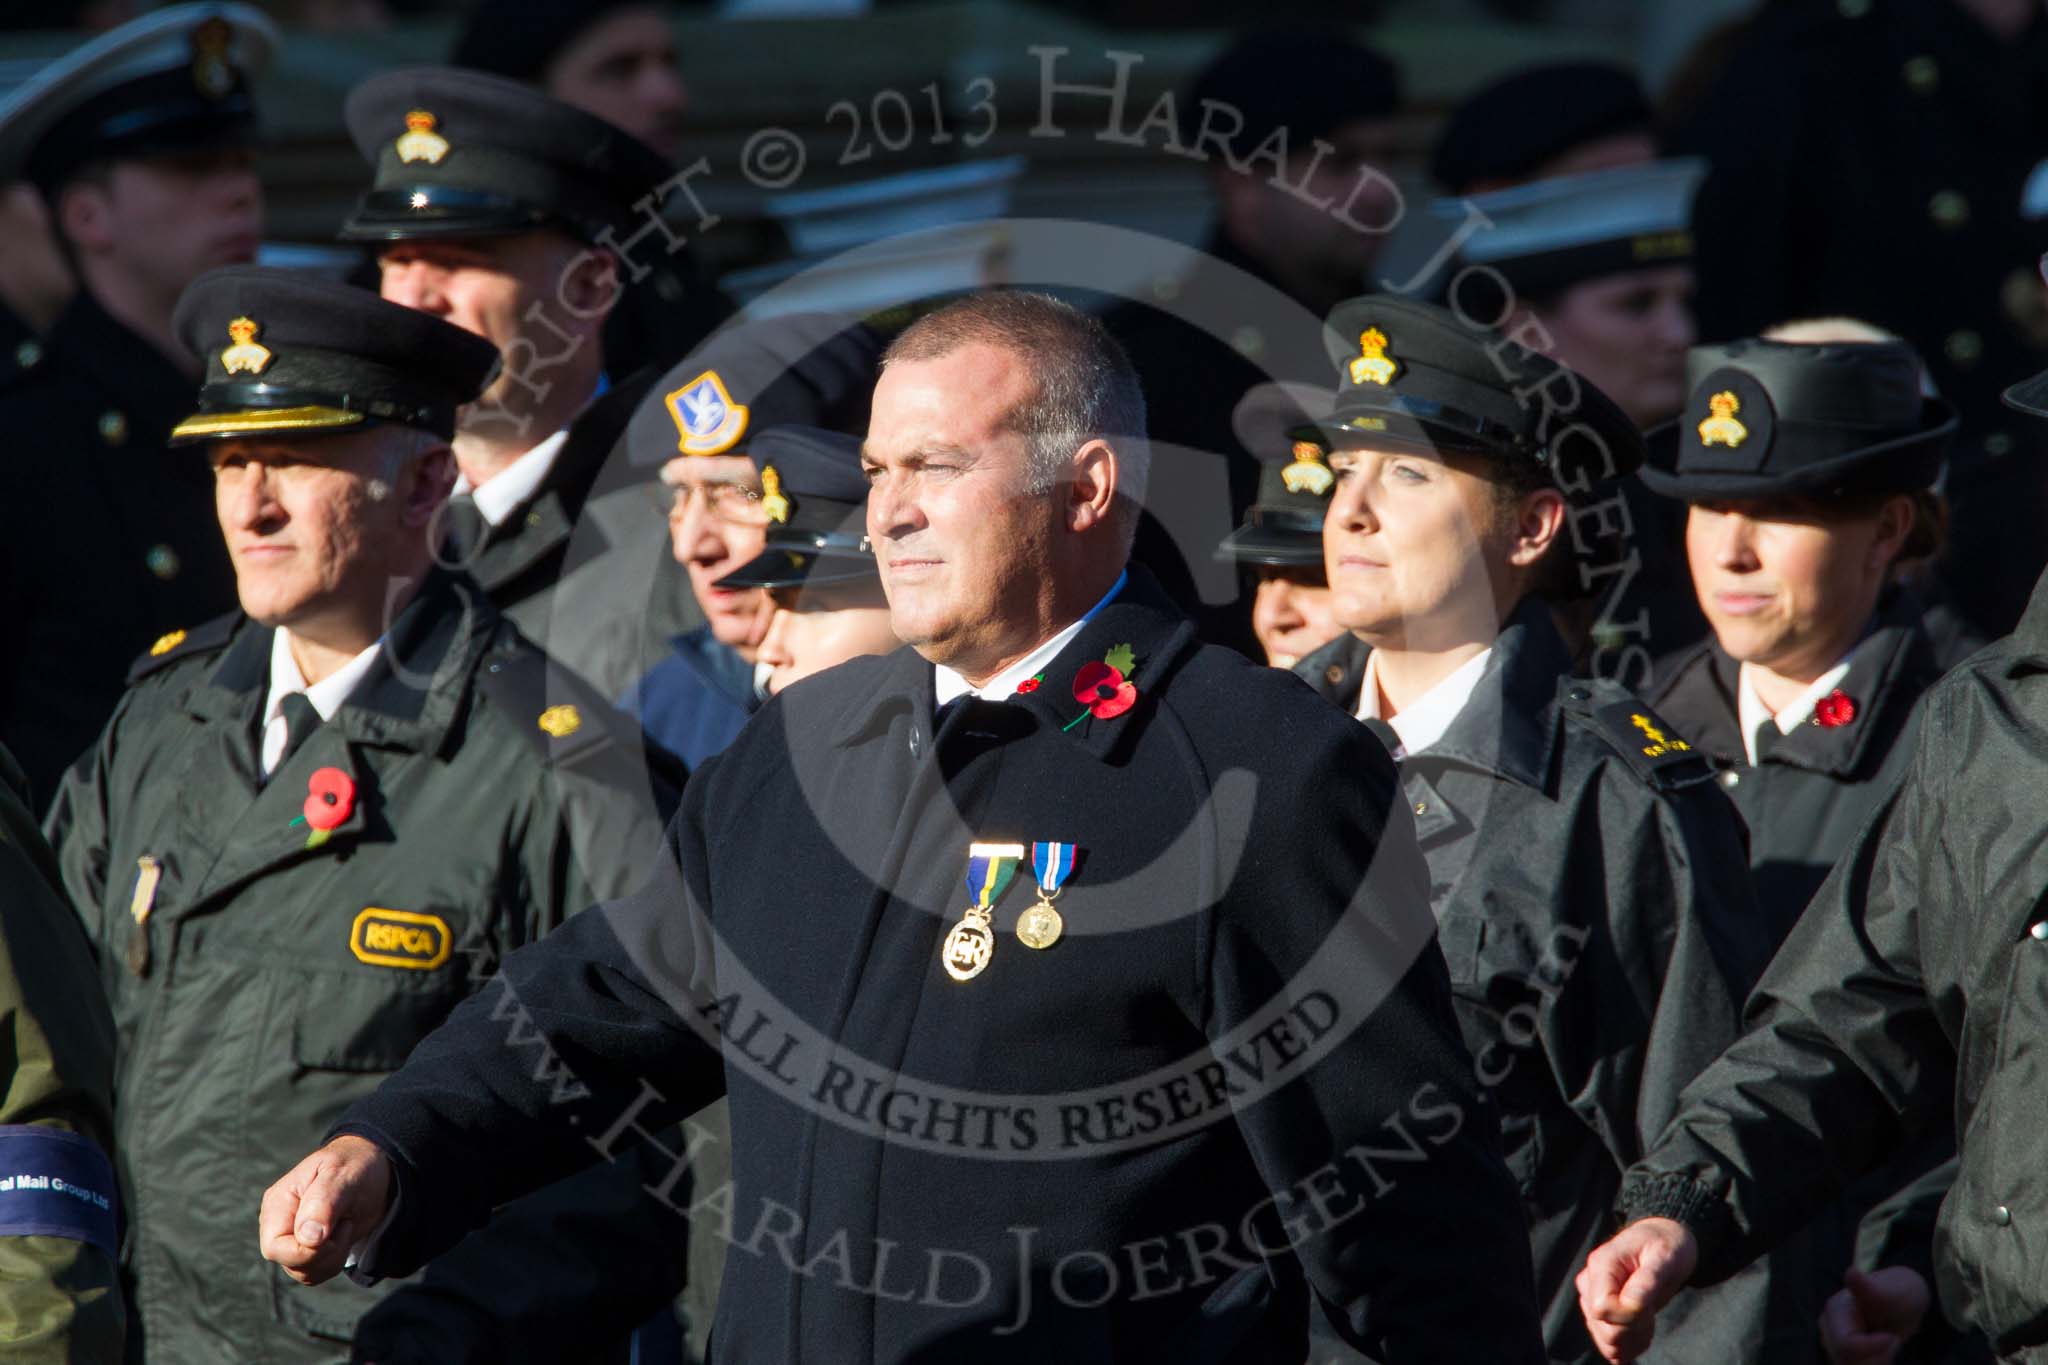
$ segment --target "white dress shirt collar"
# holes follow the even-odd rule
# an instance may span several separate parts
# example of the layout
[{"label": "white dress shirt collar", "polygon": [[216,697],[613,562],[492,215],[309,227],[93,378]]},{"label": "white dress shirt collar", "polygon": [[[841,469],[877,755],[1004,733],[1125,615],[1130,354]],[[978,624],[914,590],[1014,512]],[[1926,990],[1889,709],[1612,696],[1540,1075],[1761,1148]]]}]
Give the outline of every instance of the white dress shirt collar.
[{"label": "white dress shirt collar", "polygon": [[942,665],[934,665],[935,705],[941,708],[961,696],[1006,700],[1015,693],[1019,684],[1043,671],[1078,634],[1085,624],[1109,604],[1125,586],[1128,576],[1127,571],[1120,575],[1105,595],[1080,618],[1058,631],[1017,662],[994,676],[978,689],[957,671]]},{"label": "white dress shirt collar", "polygon": [[1765,723],[1775,723],[1780,735],[1788,734],[1812,717],[1819,701],[1837,688],[1849,671],[1856,653],[1853,649],[1840,663],[1816,679],[1798,694],[1787,706],[1773,714],[1756,691],[1753,665],[1742,663],[1738,671],[1738,718],[1748,764],[1755,767],[1758,762],[1757,734]]},{"label": "white dress shirt collar", "polygon": [[489,526],[496,527],[536,493],[551,470],[569,436],[569,429],[565,427],[521,455],[481,486],[472,486],[465,475],[459,475],[450,496],[469,494],[478,512]]},{"label": "white dress shirt collar", "polygon": [[[1493,648],[1489,645],[1387,721],[1401,742],[1394,756],[1399,761],[1435,745],[1465,707],[1485,669]],[[1379,719],[1378,650],[1369,654],[1356,713],[1360,720]]]},{"label": "white dress shirt collar", "polygon": [[269,674],[270,678],[263,715],[262,772],[267,778],[282,758],[287,737],[282,705],[286,695],[303,692],[323,722],[329,720],[369,671],[382,644],[382,638],[319,683],[308,686],[290,651],[290,636],[284,628],[274,630]]}]

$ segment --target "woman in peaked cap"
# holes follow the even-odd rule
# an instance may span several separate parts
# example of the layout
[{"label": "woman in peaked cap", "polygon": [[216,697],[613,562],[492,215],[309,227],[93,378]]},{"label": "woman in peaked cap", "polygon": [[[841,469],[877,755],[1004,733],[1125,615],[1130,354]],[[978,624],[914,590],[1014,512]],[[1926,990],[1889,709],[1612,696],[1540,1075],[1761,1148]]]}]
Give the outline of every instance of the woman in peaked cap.
[{"label": "woman in peaked cap", "polygon": [[[1579,1316],[1572,1276],[1602,1235],[1621,1169],[1660,1132],[1680,1090],[1738,1032],[1741,1003],[1768,955],[1742,861],[1739,825],[1701,758],[1676,729],[1613,680],[1576,678],[1545,594],[1574,588],[1614,484],[1642,460],[1642,437],[1628,415],[1580,375],[1439,307],[1385,296],[1340,305],[1325,330],[1339,381],[1331,413],[1298,433],[1321,446],[1335,479],[1322,534],[1335,618],[1349,633],[1301,662],[1296,672],[1393,746],[1429,872],[1432,903],[1466,1045],[1498,1108],[1510,1167],[1520,1181],[1550,1361],[1590,1362],[1593,1349]],[[1687,1321],[1666,1330],[1674,1360],[1771,1360],[1762,1271],[1691,1298]],[[1811,1342],[1811,1315],[1785,1329]]]},{"label": "woman in peaked cap", "polygon": [[1331,399],[1327,390],[1302,384],[1270,383],[1253,388],[1240,400],[1233,420],[1239,442],[1261,462],[1259,490],[1243,521],[1220,542],[1215,556],[1236,563],[1250,583],[1252,632],[1269,665],[1288,668],[1341,633],[1331,614],[1329,585],[1323,567],[1322,526],[1334,479],[1319,443],[1293,439],[1290,430],[1328,411]]},{"label": "woman in peaked cap", "polygon": [[[1861,334],[1838,323],[1780,328],[1782,336],[1694,349],[1691,396],[1682,417],[1653,433],[1643,478],[1652,490],[1685,504],[1685,544],[1694,587],[1713,634],[1662,665],[1654,701],[1710,760],[1748,826],[1752,879],[1775,941],[1788,933],[1839,858],[1897,788],[1915,747],[1923,695],[1945,668],[1923,624],[1926,609],[1903,575],[1941,550],[1947,515],[1936,485],[1957,420],[1948,404],[1925,393],[1922,363],[1910,347],[1894,339],[1821,340]],[[1811,1304],[1844,1294],[1844,1270],[1931,1262],[1930,1225],[1916,1199],[1888,1200],[1954,1155],[1952,1128],[1939,1122],[1832,1203],[1810,1227]],[[1971,1360],[1970,1346],[1938,1326],[1916,1345],[1926,1360]]]},{"label": "woman in peaked cap", "polygon": [[1919,360],[1902,342],[1797,343],[1756,339],[1693,351],[1691,396],[1683,416],[1656,432],[1642,477],[1651,490],[1686,505],[1686,547],[1694,590],[1714,635],[1661,666],[1653,700],[1713,763],[1751,830],[1751,858],[1760,904],[1782,935],[1855,834],[1890,793],[1910,750],[1918,697],[1943,670],[1920,624],[1920,603],[1897,583],[1902,569],[1939,551],[1943,518],[1934,484],[1957,421],[1947,403],[1922,395]]}]

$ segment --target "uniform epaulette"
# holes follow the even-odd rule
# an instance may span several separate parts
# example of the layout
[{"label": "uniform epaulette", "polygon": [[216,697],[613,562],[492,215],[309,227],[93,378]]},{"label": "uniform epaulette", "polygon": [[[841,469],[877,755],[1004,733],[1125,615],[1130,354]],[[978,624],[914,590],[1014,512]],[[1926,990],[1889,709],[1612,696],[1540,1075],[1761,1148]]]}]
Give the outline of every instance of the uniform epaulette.
[{"label": "uniform epaulette", "polygon": [[241,612],[230,612],[193,628],[174,630],[162,636],[131,664],[126,680],[131,686],[143,678],[174,663],[217,651],[227,645],[242,617]]},{"label": "uniform epaulette", "polygon": [[478,686],[488,699],[550,764],[580,764],[612,746],[615,740],[611,708],[579,686],[565,687],[562,677],[550,678],[550,663],[544,652],[528,647],[497,651],[485,660],[478,674]]},{"label": "uniform epaulette", "polygon": [[1560,681],[1559,702],[1566,715],[1604,738],[1647,783],[1663,790],[1713,779],[1713,768],[1708,759],[1641,700],[1616,684],[1597,680],[1567,678]]}]

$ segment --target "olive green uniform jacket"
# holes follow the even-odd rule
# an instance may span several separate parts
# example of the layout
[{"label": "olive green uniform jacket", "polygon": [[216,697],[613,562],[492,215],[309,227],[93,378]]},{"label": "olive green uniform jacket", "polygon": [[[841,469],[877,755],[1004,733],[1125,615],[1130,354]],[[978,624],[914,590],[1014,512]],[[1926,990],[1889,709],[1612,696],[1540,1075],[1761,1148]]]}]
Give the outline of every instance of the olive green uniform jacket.
[{"label": "olive green uniform jacket", "polygon": [[[379,1297],[345,1281],[306,1290],[259,1257],[255,1220],[262,1193],[516,948],[549,932],[574,909],[637,884],[632,852],[659,843],[658,812],[671,789],[635,766],[640,750],[600,701],[559,676],[469,579],[435,571],[391,622],[380,658],[332,717],[259,783],[257,720],[267,692],[273,632],[236,615],[196,630],[143,660],[96,748],[66,776],[47,823],[66,886],[93,941],[117,1033],[117,1141],[129,1220],[123,1262],[132,1288],[131,1353],[166,1362],[338,1361]],[[676,1221],[619,1175],[556,1206],[516,1204],[370,1316],[364,1336],[385,1323],[378,1361],[606,1360],[596,1343],[612,1322],[620,1339],[681,1283]],[[608,1217],[626,1228],[579,1250],[576,1229]],[[505,1045],[545,1050],[508,1016]],[[318,840],[306,813],[346,816]],[[318,802],[337,781],[352,789],[337,807]]]},{"label": "olive green uniform jacket", "polygon": [[[0,748],[0,1043],[10,1061],[0,1093],[0,1125],[45,1125],[80,1133],[108,1150],[111,1140],[112,1026],[94,983],[90,954],[61,891],[56,865],[22,798],[26,780],[5,750]],[[93,1365],[121,1357],[124,1312],[114,1259],[87,1241],[49,1235],[0,1236],[0,1360],[12,1365]]]}]

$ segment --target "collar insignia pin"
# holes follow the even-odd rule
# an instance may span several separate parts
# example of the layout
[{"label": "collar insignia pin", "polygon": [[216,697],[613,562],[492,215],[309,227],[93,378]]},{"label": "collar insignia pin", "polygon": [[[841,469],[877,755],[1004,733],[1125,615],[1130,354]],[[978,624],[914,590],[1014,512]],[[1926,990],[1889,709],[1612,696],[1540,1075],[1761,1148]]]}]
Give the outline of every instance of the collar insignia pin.
[{"label": "collar insignia pin", "polygon": [[536,722],[537,726],[552,737],[558,739],[565,738],[580,729],[582,722],[579,710],[575,705],[563,704],[549,707],[541,713]]},{"label": "collar insignia pin", "polygon": [[783,493],[779,471],[770,465],[763,468],[761,477],[763,489],[762,504],[763,510],[770,519],[778,524],[787,524],[793,505],[792,500]]}]

